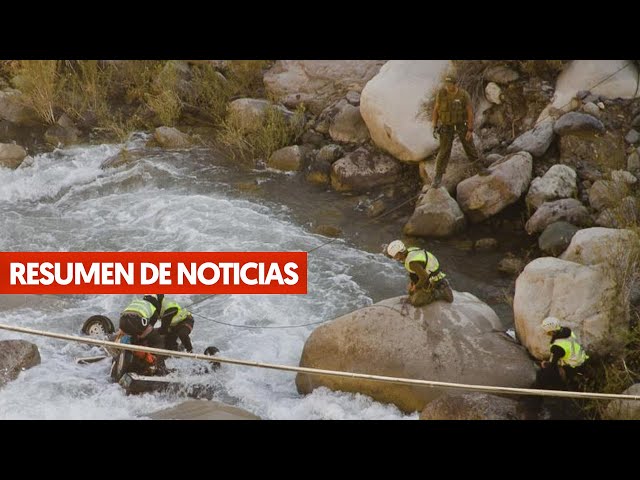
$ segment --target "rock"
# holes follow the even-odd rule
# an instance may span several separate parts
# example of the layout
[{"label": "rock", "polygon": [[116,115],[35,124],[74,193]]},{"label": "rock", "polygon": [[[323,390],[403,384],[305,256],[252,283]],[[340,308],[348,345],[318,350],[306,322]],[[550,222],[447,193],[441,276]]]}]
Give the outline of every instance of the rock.
[{"label": "rock", "polygon": [[29,342],[22,340],[2,340],[0,343],[0,388],[10,381],[16,379],[21,371],[40,364],[40,355],[37,346]]},{"label": "rock", "polygon": [[344,150],[340,145],[330,144],[326,145],[320,149],[316,157],[319,161],[326,162],[331,164],[344,156]]},{"label": "rock", "polygon": [[587,167],[593,167],[601,170],[612,169],[624,169],[626,166],[626,148],[623,138],[617,134],[610,132],[603,134],[586,136],[568,135],[560,137],[560,163],[575,166],[581,165]]},{"label": "rock", "polygon": [[329,134],[334,141],[348,143],[365,143],[369,138],[369,132],[361,116],[359,107],[354,106],[346,102],[338,106],[339,110],[332,119],[329,129]]},{"label": "rock", "polygon": [[601,111],[600,108],[594,103],[590,102],[585,104],[584,104],[582,108],[585,113],[594,117],[599,117]]},{"label": "rock", "polygon": [[259,417],[243,409],[215,401],[199,400],[189,400],[181,403],[176,406],[154,412],[148,415],[149,418],[156,420],[261,420]]},{"label": "rock", "polygon": [[456,201],[449,194],[444,187],[435,189],[430,187],[427,191],[421,198],[413,214],[405,226],[403,231],[406,235],[429,237],[445,237],[453,235],[462,231],[466,226],[466,221],[465,217]]},{"label": "rock", "polygon": [[508,255],[499,262],[498,267],[498,271],[504,274],[514,276],[519,274],[524,269],[525,265],[525,261],[512,255]]},{"label": "rock", "polygon": [[314,233],[328,237],[337,238],[341,236],[342,232],[340,228],[330,225],[317,225],[313,230]]},{"label": "rock", "polygon": [[620,204],[614,207],[603,210],[594,223],[598,226],[608,228],[624,228],[636,226],[640,221],[640,211],[637,200],[633,197],[629,196],[621,200]]},{"label": "rock", "polygon": [[627,159],[627,170],[631,172],[635,172],[637,175],[640,171],[640,153],[636,151],[635,151],[631,153]]},{"label": "rock", "polygon": [[43,123],[35,110],[24,103],[24,99],[20,91],[13,90],[7,91],[0,91],[0,119],[4,119],[19,126],[30,127],[36,126]]},{"label": "rock", "polygon": [[267,163],[268,167],[284,171],[300,171],[303,167],[305,157],[305,153],[304,149],[297,145],[292,146],[288,146],[280,149],[271,154]]},{"label": "rock", "polygon": [[156,77],[155,82],[156,87],[161,89],[164,88],[163,80],[172,85],[181,97],[187,97],[193,93],[194,88],[191,82],[193,76],[188,62],[177,60],[168,60],[165,64],[159,75]]},{"label": "rock", "polygon": [[562,109],[566,111],[568,104],[578,91],[590,89],[591,93],[607,98],[633,98],[636,94],[638,69],[631,65],[621,70],[629,62],[625,60],[573,60],[562,72],[557,78],[554,99],[552,103],[542,111],[539,118],[545,118],[552,109]]},{"label": "rock", "polygon": [[361,147],[341,159],[333,163],[331,174],[331,183],[333,188],[338,191],[365,192],[375,187],[393,183],[398,180],[402,170],[402,165],[398,161],[391,157],[380,153],[373,153],[362,147]]},{"label": "rock", "polygon": [[140,149],[132,150],[122,149],[116,154],[108,158],[101,164],[100,168],[104,169],[107,168],[116,168],[136,160],[140,159],[145,154],[144,150]]},{"label": "rock", "polygon": [[523,420],[523,414],[519,410],[519,404],[517,400],[484,393],[448,393],[427,404],[420,414],[420,420]]},{"label": "rock", "polygon": [[548,201],[573,197],[577,195],[577,176],[575,171],[571,168],[565,165],[553,165],[545,174],[543,177],[537,177],[532,181],[526,197],[526,203],[529,208],[533,210],[537,209],[540,205]]},{"label": "rock", "polygon": [[564,199],[543,203],[530,218],[525,225],[525,229],[529,235],[539,233],[546,229],[546,227],[555,222],[563,221],[580,226],[588,226],[592,223],[588,210],[577,200],[572,198],[570,199]]},{"label": "rock", "polygon": [[[542,320],[548,316],[554,316],[560,319],[562,324],[572,329],[589,355],[606,353],[620,347],[613,340],[613,334],[616,330],[628,327],[628,308],[626,316],[621,296],[616,283],[609,274],[607,267],[601,265],[587,266],[565,260],[549,257],[541,257],[529,263],[517,279],[513,304],[515,325],[518,338],[534,357],[541,359],[549,359],[549,338],[540,327]],[[574,236],[573,243],[580,232]]]},{"label": "rock", "polygon": [[590,133],[601,133],[605,131],[603,123],[592,115],[576,112],[570,112],[561,116],[554,124],[554,132],[560,136]]},{"label": "rock", "polygon": [[630,230],[624,230],[595,227],[581,230],[575,234],[569,246],[560,258],[564,260],[590,266],[606,263],[611,266],[616,266],[620,263],[635,257],[640,249],[640,239],[636,233]]},{"label": "rock", "polygon": [[18,145],[12,144],[8,144],[0,143],[0,166],[5,168],[14,169],[18,168],[22,162],[25,158],[27,154],[26,150],[22,147]]},{"label": "rock", "polygon": [[189,147],[192,143],[189,136],[172,127],[161,126],[155,129],[153,136],[154,140],[163,148],[168,149],[180,149]]},{"label": "rock", "polygon": [[286,118],[293,119],[294,113],[279,105],[275,105],[269,101],[262,99],[242,98],[233,101],[229,104],[228,111],[228,115],[236,123],[238,127],[245,131],[252,131],[259,127],[262,123],[264,116],[269,109],[276,109],[282,113]]},{"label": "rock", "polygon": [[562,221],[552,223],[545,228],[538,240],[539,248],[544,252],[553,256],[557,256],[564,252],[569,245],[573,236],[581,229],[575,225]]},{"label": "rock", "polygon": [[361,96],[360,92],[351,90],[353,91],[346,92],[348,93],[345,96],[346,99],[351,105],[358,106],[360,105]]},{"label": "rock", "polygon": [[633,129],[629,131],[625,137],[625,141],[630,144],[635,144],[639,142],[640,140],[640,133]]},{"label": "rock", "polygon": [[[604,413],[603,418],[607,420],[640,420],[640,402],[632,400],[614,400],[608,404]],[[633,385],[621,393],[624,395],[631,395],[640,396],[640,383],[638,383]]]},{"label": "rock", "polygon": [[264,76],[264,83],[268,93],[278,98],[293,94],[303,94],[308,99],[305,103],[312,113],[317,114],[329,105],[345,95],[349,91],[362,91],[363,86],[377,73],[385,62],[381,60],[278,60],[275,64]]},{"label": "rock", "polygon": [[629,189],[625,183],[606,180],[598,180],[593,184],[589,190],[589,202],[592,207],[598,211],[601,211],[607,208],[613,207],[619,203],[622,199],[628,195]]},{"label": "rock", "polygon": [[553,126],[553,121],[549,120],[546,120],[541,122],[531,130],[529,130],[517,137],[507,149],[507,153],[513,153],[521,151],[525,151],[536,157],[541,157],[548,149],[551,144],[554,135]]},{"label": "rock", "polygon": [[[471,165],[460,142],[455,141],[453,145],[452,152],[445,172],[442,179],[442,184],[450,194],[455,194],[457,186],[460,182],[464,180],[474,173],[474,169]],[[419,170],[422,182],[430,185],[435,175],[436,165],[435,157],[419,162]],[[474,133],[474,139],[478,138]]]},{"label": "rock", "polygon": [[331,180],[331,165],[328,161],[322,160],[316,157],[315,159],[312,159],[307,170],[305,178],[308,182],[319,185],[326,185],[330,184]]},{"label": "rock", "polygon": [[596,104],[600,110],[604,110],[605,108],[605,106],[603,102],[599,102]]},{"label": "rock", "polygon": [[494,153],[486,156],[485,159],[486,160],[485,164],[489,166],[496,165],[499,163],[503,163],[501,162],[506,158],[499,154]]},{"label": "rock", "polygon": [[494,82],[500,84],[507,84],[518,80],[520,76],[518,72],[506,66],[501,65],[498,65],[487,68],[483,73],[484,79],[490,82]]},{"label": "rock", "polygon": [[624,170],[613,170],[610,175],[613,182],[619,183],[623,183],[629,185],[634,185],[638,180],[636,176],[629,172]]},{"label": "rock", "polygon": [[494,238],[483,238],[476,241],[474,247],[477,250],[486,251],[490,250],[494,250],[498,248],[498,241]]},{"label": "rock", "polygon": [[74,128],[72,129],[66,128],[60,125],[54,125],[45,130],[44,138],[47,143],[55,147],[76,144],[78,141],[78,130]]},{"label": "rock", "polygon": [[[305,343],[300,362],[300,366],[334,370],[411,378],[488,385],[522,387],[530,386],[535,378],[534,366],[524,350],[501,333],[502,325],[492,309],[468,292],[454,292],[454,302],[450,304],[439,301],[418,309],[408,305],[407,315],[403,315],[400,310],[403,297],[392,298],[347,314],[314,330]],[[362,393],[384,403],[393,403],[405,412],[419,411],[444,392],[434,388],[412,387],[354,379],[298,374],[296,384],[299,392],[305,394],[320,386],[336,390]]]},{"label": "rock", "polygon": [[457,187],[457,199],[460,206],[471,222],[476,223],[486,219],[499,212],[507,206],[517,201],[527,189],[531,180],[532,170],[532,157],[527,151],[511,155],[505,162],[491,168],[491,174],[486,176],[474,176],[459,183]]},{"label": "rock", "polygon": [[314,130],[307,130],[302,134],[301,139],[302,143],[310,144],[318,148],[323,146],[326,142],[324,136],[318,132]]},{"label": "rock", "polygon": [[499,86],[495,83],[489,82],[485,88],[485,95],[488,101],[494,104],[498,104],[498,105],[502,103],[501,96],[501,90]]},{"label": "rock", "polygon": [[420,161],[438,150],[440,143],[432,136],[431,111],[425,111],[424,102],[435,94],[435,90],[440,84],[441,75],[452,67],[448,60],[393,60],[386,63],[375,77],[370,80],[362,91],[360,108],[362,116],[376,145],[385,150],[398,159],[405,161]]},{"label": "rock", "polygon": [[634,127],[640,127],[640,114],[639,114],[632,120],[631,125]]}]

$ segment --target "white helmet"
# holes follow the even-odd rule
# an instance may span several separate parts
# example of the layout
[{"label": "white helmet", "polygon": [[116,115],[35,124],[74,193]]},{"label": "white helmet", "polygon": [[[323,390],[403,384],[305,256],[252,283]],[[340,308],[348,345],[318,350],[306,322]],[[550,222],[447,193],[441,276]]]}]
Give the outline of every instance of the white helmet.
[{"label": "white helmet", "polygon": [[390,257],[395,257],[398,253],[406,251],[406,248],[404,244],[401,240],[395,240],[389,244],[387,248],[387,252]]},{"label": "white helmet", "polygon": [[550,333],[559,330],[561,327],[559,319],[555,317],[548,317],[543,320],[541,327],[546,333]]}]

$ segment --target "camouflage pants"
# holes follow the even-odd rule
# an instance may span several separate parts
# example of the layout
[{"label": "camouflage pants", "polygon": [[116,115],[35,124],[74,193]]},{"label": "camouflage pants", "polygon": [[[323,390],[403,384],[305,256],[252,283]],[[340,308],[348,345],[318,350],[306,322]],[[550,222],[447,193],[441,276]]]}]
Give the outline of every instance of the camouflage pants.
[{"label": "camouflage pants", "polygon": [[470,162],[475,162],[480,159],[472,137],[469,141],[466,140],[467,128],[465,124],[458,124],[456,125],[445,125],[440,127],[440,134],[439,151],[436,160],[436,175],[444,175],[450,158],[454,137],[456,133]]},{"label": "camouflage pants", "polygon": [[417,290],[409,296],[409,303],[415,307],[419,307],[441,300],[451,303],[453,302],[453,292],[447,280],[443,279],[434,286],[429,288],[421,289]]}]

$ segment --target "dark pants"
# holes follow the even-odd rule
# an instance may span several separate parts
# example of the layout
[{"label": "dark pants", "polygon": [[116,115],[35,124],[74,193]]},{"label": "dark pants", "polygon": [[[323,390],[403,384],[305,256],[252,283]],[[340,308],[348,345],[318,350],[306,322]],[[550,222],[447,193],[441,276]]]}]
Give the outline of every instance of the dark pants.
[{"label": "dark pants", "polygon": [[441,279],[436,285],[423,289],[416,290],[416,291],[409,295],[409,302],[415,307],[423,306],[434,302],[440,300],[450,303],[453,303],[453,293],[448,281],[445,279]]},{"label": "dark pants", "polygon": [[168,333],[165,338],[165,348],[171,350],[177,351],[178,347],[177,340],[180,339],[181,343],[185,348],[187,352],[193,352],[193,347],[189,336],[193,328],[194,322],[193,317],[187,317],[184,321],[173,327],[170,327]]},{"label": "dark pants", "polygon": [[476,162],[479,158],[478,153],[473,141],[473,137],[468,141],[466,140],[467,128],[465,124],[459,124],[455,125],[444,125],[440,127],[440,132],[439,151],[436,160],[436,175],[442,177],[446,170],[451,154],[454,138],[456,133],[470,162]]}]

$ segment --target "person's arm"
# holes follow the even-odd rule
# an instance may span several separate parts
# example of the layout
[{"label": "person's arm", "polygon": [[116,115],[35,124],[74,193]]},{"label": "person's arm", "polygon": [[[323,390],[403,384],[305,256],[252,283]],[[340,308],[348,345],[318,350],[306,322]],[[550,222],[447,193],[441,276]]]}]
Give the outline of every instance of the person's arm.
[{"label": "person's arm", "polygon": [[425,288],[429,283],[429,276],[428,274],[420,262],[411,262],[410,267],[417,275],[419,279],[416,285],[416,289]]},{"label": "person's arm", "polygon": [[161,322],[160,333],[164,333],[163,334],[167,332],[173,317],[178,311],[178,309],[174,307],[175,308],[170,308],[166,310],[162,318],[161,317]]},{"label": "person's arm", "polygon": [[190,329],[184,325],[179,329],[178,333],[178,337],[179,337],[182,344],[189,353],[193,352],[193,347],[190,338]]},{"label": "person's arm", "polygon": [[552,365],[557,366],[559,361],[565,354],[565,352],[563,348],[557,345],[552,345],[550,349],[551,353],[551,358],[548,362]]}]

